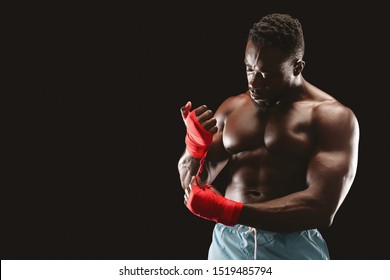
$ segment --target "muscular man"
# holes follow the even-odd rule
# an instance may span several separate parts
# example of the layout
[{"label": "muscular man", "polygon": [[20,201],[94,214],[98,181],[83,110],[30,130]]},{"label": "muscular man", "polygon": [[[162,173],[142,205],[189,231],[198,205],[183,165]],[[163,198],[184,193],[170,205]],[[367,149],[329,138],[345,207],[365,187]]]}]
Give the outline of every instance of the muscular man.
[{"label": "muscular man", "polygon": [[[245,52],[245,62],[248,81],[248,91],[226,99],[214,113],[204,105],[194,108],[190,101],[180,109],[187,128],[185,140],[186,148],[178,163],[178,167],[186,205],[191,212],[200,217],[215,222],[208,258],[213,259],[330,259],[326,242],[317,229],[331,226],[336,213],[346,196],[353,182],[356,173],[358,158],[359,126],[354,113],[330,95],[306,81],[302,74],[304,67],[304,38],[300,22],[286,14],[271,14],[264,17],[250,29]],[[227,186],[216,186],[210,185],[225,166],[228,170]]]}]

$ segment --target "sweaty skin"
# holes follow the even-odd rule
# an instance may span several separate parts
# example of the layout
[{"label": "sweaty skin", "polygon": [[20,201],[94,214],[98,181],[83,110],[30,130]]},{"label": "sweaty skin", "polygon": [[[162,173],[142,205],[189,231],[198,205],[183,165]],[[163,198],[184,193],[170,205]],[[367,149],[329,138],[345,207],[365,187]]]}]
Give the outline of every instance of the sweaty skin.
[{"label": "sweaty skin", "polygon": [[[249,40],[245,52],[245,63],[247,67],[248,91],[228,98],[223,102],[214,114],[204,105],[194,109],[199,122],[209,131],[214,134],[200,179],[203,184],[211,184],[225,166],[229,169],[229,173],[226,186],[215,186],[226,198],[245,203],[238,223],[245,225],[272,231],[293,231],[330,226],[337,211],[350,189],[356,173],[358,156],[359,126],[354,113],[331,96],[306,81],[301,74],[305,63],[301,60],[293,61],[285,59],[280,50],[257,46]],[[185,191],[185,203],[192,186],[196,183],[191,179],[199,166],[199,160],[192,157],[185,151],[179,161],[178,165],[182,186]],[[191,101],[182,107],[182,114],[186,115],[192,108]]]}]

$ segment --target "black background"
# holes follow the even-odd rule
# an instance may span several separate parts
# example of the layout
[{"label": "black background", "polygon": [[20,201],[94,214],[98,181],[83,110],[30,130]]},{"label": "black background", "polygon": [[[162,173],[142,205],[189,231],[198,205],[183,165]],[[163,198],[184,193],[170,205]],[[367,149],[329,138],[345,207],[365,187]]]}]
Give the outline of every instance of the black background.
[{"label": "black background", "polygon": [[286,12],[300,19],[304,30],[306,46],[304,77],[310,82],[334,96],[354,111],[359,120],[361,132],[359,164],[355,181],[331,228],[321,230],[328,243],[332,259],[388,259],[390,250],[388,222],[388,173],[389,145],[387,133],[389,114],[386,103],[388,71],[385,67],[389,47],[385,45],[387,16],[384,8],[373,3],[339,6],[330,2],[268,1],[182,1],[177,3],[161,1],[161,3],[129,4],[54,5],[33,3],[10,8],[6,22],[5,43],[10,64],[6,66],[6,80],[11,86],[4,94],[11,99],[5,105],[10,111],[3,120],[8,132],[10,157],[6,164],[11,180],[2,186],[1,258],[9,259],[206,259],[213,223],[193,216],[184,206],[176,163],[184,149],[184,127],[178,109],[190,99],[195,106],[206,104],[215,110],[223,98],[246,90],[246,79],[243,62],[244,49],[249,28],[264,15],[273,12]]}]

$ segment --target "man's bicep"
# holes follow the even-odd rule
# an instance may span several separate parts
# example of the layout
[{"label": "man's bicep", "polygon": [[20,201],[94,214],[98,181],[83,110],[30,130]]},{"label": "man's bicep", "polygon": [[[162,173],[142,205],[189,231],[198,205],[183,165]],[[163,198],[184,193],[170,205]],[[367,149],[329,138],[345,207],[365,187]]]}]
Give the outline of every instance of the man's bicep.
[{"label": "man's bicep", "polygon": [[352,184],[355,174],[354,170],[351,167],[349,154],[341,151],[318,151],[314,157],[311,160],[308,167],[307,178],[308,189],[313,195],[318,200],[324,205],[329,213],[333,216],[345,198]]},{"label": "man's bicep", "polygon": [[315,112],[315,125],[314,132],[316,140],[314,152],[311,161],[315,172],[320,171],[320,177],[322,172],[329,172],[341,175],[347,174],[355,172],[357,165],[359,134],[359,128],[357,120],[354,114],[350,109],[343,106],[338,103],[330,103],[318,106]]},{"label": "man's bicep", "polygon": [[339,111],[338,122],[336,121],[337,113],[330,117],[328,115],[323,123],[319,123],[317,147],[312,157],[309,162],[307,174],[307,181],[309,188],[321,199],[327,204],[328,210],[335,214],[335,213],[345,198],[351,186],[355,176],[357,167],[359,129],[355,118],[350,110]]}]

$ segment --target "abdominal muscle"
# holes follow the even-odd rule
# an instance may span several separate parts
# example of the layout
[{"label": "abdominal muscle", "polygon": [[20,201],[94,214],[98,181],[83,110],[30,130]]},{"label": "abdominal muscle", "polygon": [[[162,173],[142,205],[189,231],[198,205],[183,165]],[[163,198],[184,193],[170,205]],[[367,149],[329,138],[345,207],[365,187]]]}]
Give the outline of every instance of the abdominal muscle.
[{"label": "abdominal muscle", "polygon": [[225,192],[225,197],[232,200],[245,203],[251,203],[262,202],[270,200],[279,197],[283,196],[283,192],[284,193],[288,194],[289,192],[274,191],[275,187],[261,185],[257,186],[249,186],[233,184],[228,186]]},{"label": "abdominal muscle", "polygon": [[262,202],[280,197],[302,190],[306,188],[306,170],[305,166],[298,164],[288,164],[284,161],[273,160],[270,162],[265,162],[264,159],[258,159],[258,164],[254,164],[253,160],[250,166],[247,161],[233,161],[231,167],[230,182],[228,182],[225,192],[225,197],[239,202],[250,203]]}]

